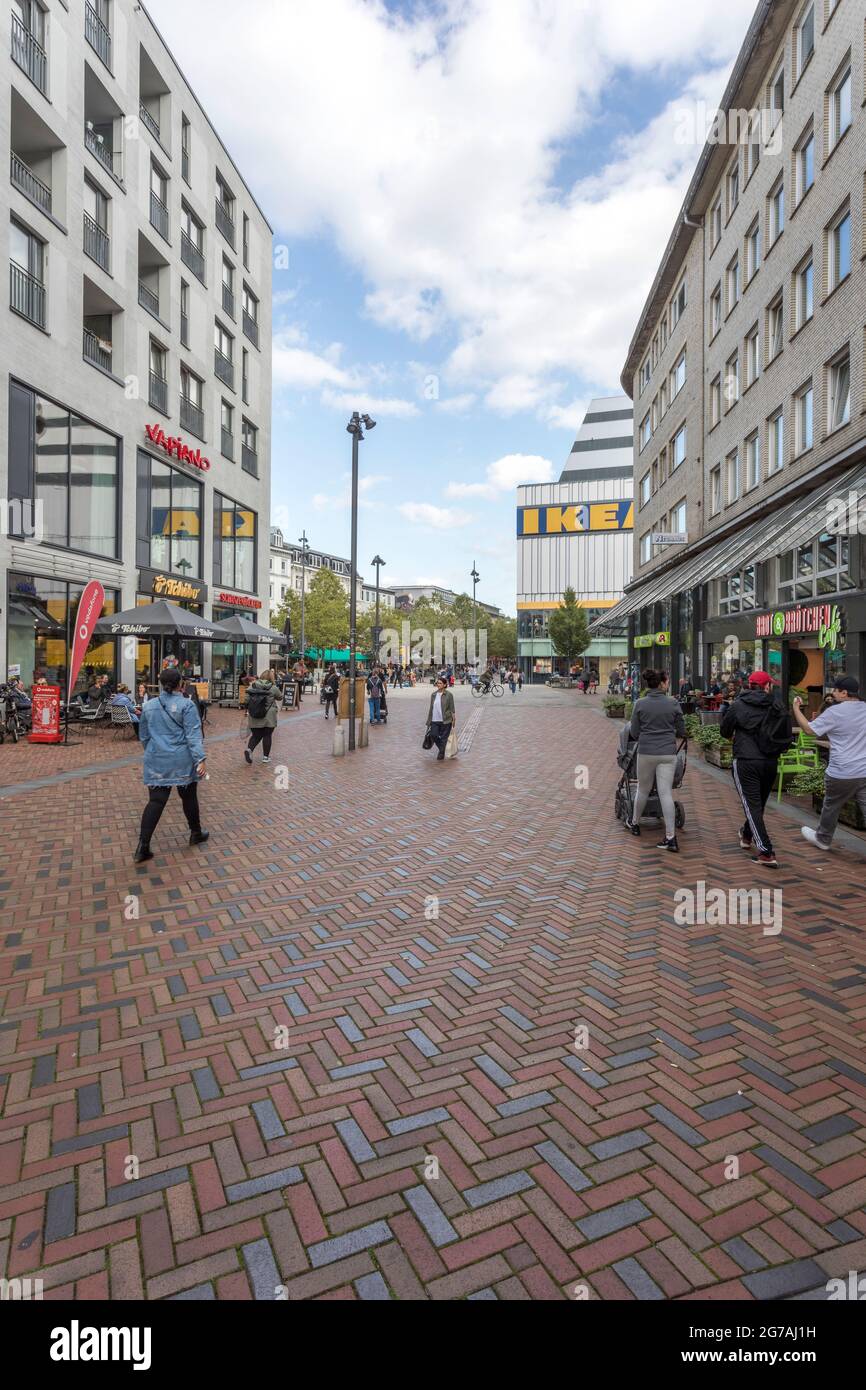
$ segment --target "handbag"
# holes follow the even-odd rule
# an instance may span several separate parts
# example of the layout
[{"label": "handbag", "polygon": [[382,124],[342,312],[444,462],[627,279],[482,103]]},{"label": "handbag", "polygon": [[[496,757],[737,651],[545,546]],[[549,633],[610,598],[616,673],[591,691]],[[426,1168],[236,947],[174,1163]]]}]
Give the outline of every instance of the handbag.
[{"label": "handbag", "polygon": [[452,728],[446,745],[445,754],[446,759],[456,758],[458,751],[458,741],[456,731],[452,724]]},{"label": "handbag", "polygon": [[426,734],[422,743],[422,749],[427,750],[432,749],[434,740],[432,734],[429,729]]}]

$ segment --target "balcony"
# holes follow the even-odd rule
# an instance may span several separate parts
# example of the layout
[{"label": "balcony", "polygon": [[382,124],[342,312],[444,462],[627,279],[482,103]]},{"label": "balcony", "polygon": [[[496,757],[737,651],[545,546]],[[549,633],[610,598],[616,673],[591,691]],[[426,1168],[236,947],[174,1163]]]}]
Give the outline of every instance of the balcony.
[{"label": "balcony", "polygon": [[111,34],[107,27],[100,18],[96,11],[90,4],[85,3],[85,38],[107,68],[111,69]]},{"label": "balcony", "polygon": [[221,451],[224,457],[230,460],[234,460],[234,436],[232,432],[224,427],[221,428]]},{"label": "balcony", "polygon": [[11,155],[11,181],[21,192],[46,213],[51,214],[52,208],[52,190],[38,178],[24,161],[13,151]]},{"label": "balcony", "polygon": [[218,197],[215,203],[215,219],[217,228],[225,238],[233,250],[235,247],[235,224],[229,211]]},{"label": "balcony", "polygon": [[157,293],[142,281],[139,281],[138,298],[139,304],[155,317],[160,318],[160,306],[159,297]]},{"label": "balcony", "polygon": [[222,303],[224,311],[234,320],[236,316],[235,307],[235,296],[229,285],[223,282],[222,289]]},{"label": "balcony", "polygon": [[46,329],[46,295],[45,286],[38,279],[27,272],[15,262],[10,262],[10,308],[41,329]]},{"label": "balcony", "polygon": [[243,470],[252,476],[258,477],[258,454],[245,444],[242,447],[242,456],[241,461]]},{"label": "balcony", "polygon": [[89,125],[85,126],[85,143],[88,148],[112,176],[120,178],[120,172],[115,167],[116,162],[119,162],[119,156],[115,155],[103,134],[99,133]]},{"label": "balcony", "polygon": [[83,331],[83,353],[85,360],[105,371],[110,373],[112,369],[112,345],[105,340],[101,339],[85,325]]},{"label": "balcony", "polygon": [[141,121],[158,142],[160,142],[160,127],[159,122],[145,105],[141,103],[139,112]]},{"label": "balcony", "polygon": [[251,317],[247,310],[244,310],[242,321],[244,335],[258,348],[259,346],[259,329],[257,321]]},{"label": "balcony", "polygon": [[180,419],[181,427],[187,430],[204,442],[204,411],[181,393],[180,400]]},{"label": "balcony", "polygon": [[42,94],[47,96],[48,84],[48,73],[47,54],[36,38],[25,26],[17,15],[13,13],[11,32],[11,55],[13,60],[25,73]]},{"label": "balcony", "polygon": [[84,234],[83,245],[84,253],[106,271],[110,270],[110,239],[107,233],[86,211],[84,217]]},{"label": "balcony", "polygon": [[149,375],[149,405],[158,410],[164,415],[168,415],[168,384],[165,379],[151,371]]},{"label": "balcony", "polygon": [[219,380],[234,390],[235,375],[233,362],[227,357],[217,348],[215,348],[215,373]]},{"label": "balcony", "polygon": [[150,197],[150,220],[151,224],[165,240],[169,241],[169,214],[168,209],[155,192],[151,188]]},{"label": "balcony", "polygon": [[186,232],[182,230],[181,237],[181,259],[201,282],[205,284],[205,259],[203,253],[190,238]]}]

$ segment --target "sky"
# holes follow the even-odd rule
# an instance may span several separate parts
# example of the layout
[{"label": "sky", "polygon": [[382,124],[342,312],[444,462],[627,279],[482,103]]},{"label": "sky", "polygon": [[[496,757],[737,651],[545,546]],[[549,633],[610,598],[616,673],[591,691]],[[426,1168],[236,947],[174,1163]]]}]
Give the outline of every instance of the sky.
[{"label": "sky", "polygon": [[359,571],[369,578],[374,554],[384,557],[383,584],[437,583],[467,592],[474,562],[481,576],[478,597],[515,613],[516,485],[559,478],[589,399],[618,393],[625,354],[717,104],[753,13],[751,0],[467,0],[245,0],[146,0],[148,9],[275,231],[272,521],[291,543],[305,531],[313,548],[349,556],[351,439],[344,429],[353,410],[368,411],[378,424],[361,445]]}]

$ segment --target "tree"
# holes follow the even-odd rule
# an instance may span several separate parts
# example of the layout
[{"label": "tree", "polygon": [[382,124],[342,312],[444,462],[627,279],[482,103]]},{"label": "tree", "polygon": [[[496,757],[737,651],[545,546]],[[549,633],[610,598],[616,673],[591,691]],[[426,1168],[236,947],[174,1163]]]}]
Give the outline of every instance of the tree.
[{"label": "tree", "polygon": [[349,638],[349,597],[339,579],[330,569],[322,568],[315,575],[306,598],[305,609],[305,633],[307,645],[318,648],[323,654],[326,649],[342,648],[347,645]]},{"label": "tree", "polygon": [[[269,624],[272,628],[282,633],[284,629],[287,616],[291,618],[292,643],[295,648],[299,648],[300,640],[301,608],[300,595],[290,589],[279,607],[271,612]],[[284,655],[289,656],[288,649]]]},{"label": "tree", "polygon": [[558,654],[564,656],[570,664],[585,651],[591,642],[585,612],[577,603],[575,591],[570,587],[564,591],[562,604],[558,610],[551,615],[549,622],[549,630],[550,638]]},{"label": "tree", "polygon": [[517,619],[494,619],[488,631],[488,654],[498,659],[517,659]]}]

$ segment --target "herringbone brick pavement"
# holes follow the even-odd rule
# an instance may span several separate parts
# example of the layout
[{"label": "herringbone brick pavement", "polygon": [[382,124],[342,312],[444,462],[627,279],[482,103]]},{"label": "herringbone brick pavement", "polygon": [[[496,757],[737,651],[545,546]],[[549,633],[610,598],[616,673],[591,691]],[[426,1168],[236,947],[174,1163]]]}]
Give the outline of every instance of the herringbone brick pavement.
[{"label": "herringbone brick pavement", "polygon": [[[330,758],[331,724],[292,716],[279,727],[272,767],[243,765],[239,739],[212,743],[203,798],[211,842],[189,850],[177,800],[164,817],[153,862],[137,870],[129,861],[143,795],[135,765],[8,797],[0,883],[0,1273],[42,1278],[48,1299],[561,1299],[756,1299],[822,1295],[827,1280],[866,1261],[866,907],[862,861],[848,851],[820,858],[804,847],[796,826],[776,821],[781,872],[767,885],[736,844],[737,806],[731,789],[693,767],[683,793],[688,819],[679,858],[655,850],[656,835],[625,836],[612,816],[617,727],[571,693],[527,692],[486,704],[461,758],[441,765],[421,752],[423,701],[392,695],[391,718],[351,760]],[[785,923],[777,936],[756,924],[679,924],[674,893],[703,879],[709,886],[782,889]],[[458,691],[458,714],[465,730],[478,705]]]}]

